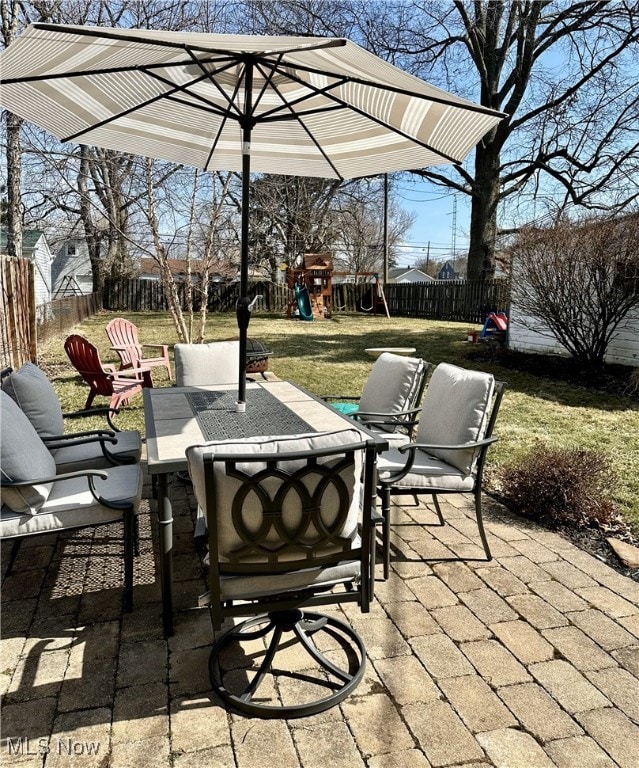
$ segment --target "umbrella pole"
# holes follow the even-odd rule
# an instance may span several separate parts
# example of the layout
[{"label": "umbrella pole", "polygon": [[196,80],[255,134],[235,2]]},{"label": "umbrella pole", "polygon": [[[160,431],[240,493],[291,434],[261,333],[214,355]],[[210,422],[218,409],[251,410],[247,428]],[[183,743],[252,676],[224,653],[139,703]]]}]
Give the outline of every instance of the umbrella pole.
[{"label": "umbrella pole", "polygon": [[240,296],[236,305],[236,313],[239,332],[239,362],[238,385],[238,402],[237,409],[239,413],[245,410],[246,396],[247,335],[251,309],[248,294],[249,229],[250,166],[250,145],[252,125],[252,94],[253,64],[249,59],[246,63],[245,82],[245,105],[242,123],[242,192],[241,215],[241,250],[240,279]]}]

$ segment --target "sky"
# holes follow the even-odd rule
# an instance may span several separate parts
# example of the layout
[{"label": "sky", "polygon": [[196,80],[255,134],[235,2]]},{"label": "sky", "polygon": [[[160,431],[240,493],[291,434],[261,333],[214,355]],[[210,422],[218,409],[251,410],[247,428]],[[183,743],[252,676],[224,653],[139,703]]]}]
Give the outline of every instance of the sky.
[{"label": "sky", "polygon": [[461,194],[453,194],[451,190],[443,189],[425,181],[415,182],[399,179],[396,189],[404,208],[415,215],[415,222],[399,249],[398,266],[414,266],[416,262],[425,260],[428,253],[431,260],[442,261],[450,258],[454,248],[458,255],[465,256],[469,240],[468,234],[470,219],[469,197]]}]

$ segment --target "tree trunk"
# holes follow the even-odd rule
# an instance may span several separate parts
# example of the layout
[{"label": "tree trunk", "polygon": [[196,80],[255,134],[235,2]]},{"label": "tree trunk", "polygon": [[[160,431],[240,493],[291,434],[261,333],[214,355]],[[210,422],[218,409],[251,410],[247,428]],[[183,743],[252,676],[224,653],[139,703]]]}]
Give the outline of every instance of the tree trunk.
[{"label": "tree trunk", "polygon": [[9,256],[22,257],[22,209],[21,186],[21,156],[20,130],[22,119],[7,111],[7,147],[6,151],[7,165],[7,195],[8,199],[7,216],[7,251]]},{"label": "tree trunk", "polygon": [[475,169],[475,178],[471,200],[470,245],[469,247],[467,276],[468,280],[485,280],[493,277],[495,269],[495,242],[497,231],[497,209],[500,187],[500,165],[499,150],[491,143],[486,145],[481,144],[476,148]]},{"label": "tree trunk", "polygon": [[90,151],[88,145],[80,145],[80,166],[77,181],[80,204],[80,214],[84,230],[85,236],[92,273],[92,288],[94,292],[102,290],[104,282],[104,278],[101,259],[101,247],[102,239],[101,230],[95,225],[89,191],[90,167]]}]

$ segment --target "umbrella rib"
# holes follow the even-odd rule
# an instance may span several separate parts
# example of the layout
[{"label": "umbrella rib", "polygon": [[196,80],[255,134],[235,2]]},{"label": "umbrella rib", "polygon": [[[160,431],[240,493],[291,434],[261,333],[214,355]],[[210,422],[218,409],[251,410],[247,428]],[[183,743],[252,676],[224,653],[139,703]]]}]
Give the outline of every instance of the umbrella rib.
[{"label": "umbrella rib", "polygon": [[[223,119],[212,144],[206,161],[204,165],[204,169],[207,170],[212,159],[214,153],[223,131],[227,120],[231,116],[229,111]],[[231,106],[236,106],[235,103],[236,98],[239,91],[240,85],[245,75],[245,73],[240,72],[240,75],[237,79],[233,93],[230,100]],[[228,97],[224,91],[223,94],[228,101]],[[242,115],[237,115],[238,119]],[[210,79],[210,73],[207,74]]]},{"label": "umbrella rib", "polygon": [[[117,67],[89,70],[82,70],[73,72],[65,71],[66,72],[44,74],[2,79],[2,84],[5,85],[46,81],[61,79],[69,79],[99,75],[103,75],[125,73],[140,71],[146,74],[151,74],[151,70],[183,67],[191,63],[193,59],[189,58],[188,60],[182,60],[175,62],[170,62],[154,64],[136,65],[129,65]],[[209,59],[202,62],[203,64],[212,63],[217,64],[224,59]],[[231,65],[235,59],[227,57]]]},{"label": "umbrella rib", "polygon": [[430,151],[448,161],[454,164],[459,164],[460,161],[444,152],[436,149],[426,142],[414,137],[402,130],[348,102],[331,93],[331,89],[340,86],[350,79],[342,80],[324,89],[318,89],[310,83],[308,83],[289,72],[287,76],[292,80],[301,84],[314,91],[316,95],[320,93],[333,101],[342,108],[355,112],[360,115],[404,138]]},{"label": "umbrella rib", "polygon": [[[239,88],[242,77],[238,77],[232,96],[230,97],[213,77],[213,75],[218,73],[216,69],[215,73],[207,71],[203,66],[204,62],[201,62],[190,47],[186,47],[186,50],[189,54],[193,63],[202,71],[205,77],[219,92],[227,102],[231,108],[235,111],[238,117],[241,117],[241,111],[235,101]],[[237,56],[231,60],[230,65],[236,65],[238,62]]]},{"label": "umbrella rib", "polygon": [[[461,103],[447,99],[443,96],[439,96],[435,94],[423,94],[401,87],[378,81],[372,81],[350,75],[339,74],[333,71],[324,71],[317,68],[299,63],[290,63],[288,68],[331,78],[339,78],[344,82],[349,82],[398,94],[431,101],[496,117],[508,117],[507,113],[500,112],[491,108],[465,100]],[[272,63],[268,58],[264,57],[260,60],[267,65]],[[299,79],[298,82],[308,85],[305,81]],[[287,62],[283,62],[286,67]],[[417,81],[424,83],[426,81]]]},{"label": "umbrella rib", "polygon": [[[177,87],[178,91],[185,92],[195,100],[202,102],[202,106],[185,100],[181,100],[175,97],[171,93],[163,95],[164,97],[193,108],[200,108],[217,114],[222,117],[230,117],[229,110],[225,110],[201,95],[189,90],[190,86],[210,77],[210,74],[203,70],[203,77],[199,77],[186,84]],[[147,72],[148,75],[171,87],[175,90],[176,86],[168,79],[156,73]],[[232,61],[230,65],[235,64]],[[224,71],[225,68],[219,71]]]},{"label": "umbrella rib", "polygon": [[[275,92],[283,102],[283,107],[288,108],[290,113],[293,117],[300,125],[327,163],[333,170],[333,171],[341,182],[344,178],[326,152],[316,139],[312,133],[305,124],[299,115],[295,113],[291,105],[288,104],[278,88],[276,83],[271,82],[272,87]],[[258,63],[257,67],[265,78],[267,77]],[[270,78],[273,77],[275,70],[272,68]]]},{"label": "umbrella rib", "polygon": [[[75,133],[61,139],[63,142],[72,141],[87,133],[128,115],[142,108],[154,103],[171,95],[171,90],[167,93],[159,94],[118,113],[110,116]],[[173,92],[182,90],[183,86],[173,86]],[[191,84],[204,79],[204,76],[193,80]]]},{"label": "umbrella rib", "polygon": [[[36,29],[53,32],[71,34],[99,39],[104,38],[129,43],[133,42],[148,46],[157,46],[183,50],[187,49],[187,44],[158,39],[150,39],[132,34],[125,35],[108,28],[99,28],[99,33],[94,29],[76,26],[71,31],[64,25],[41,22],[31,25]],[[347,42],[345,38],[327,38],[323,39],[309,36],[311,40],[319,41],[314,44],[302,45],[282,50],[281,54],[302,52],[327,48],[345,46]],[[190,44],[191,49],[209,53],[228,55],[228,50],[207,46]]]}]

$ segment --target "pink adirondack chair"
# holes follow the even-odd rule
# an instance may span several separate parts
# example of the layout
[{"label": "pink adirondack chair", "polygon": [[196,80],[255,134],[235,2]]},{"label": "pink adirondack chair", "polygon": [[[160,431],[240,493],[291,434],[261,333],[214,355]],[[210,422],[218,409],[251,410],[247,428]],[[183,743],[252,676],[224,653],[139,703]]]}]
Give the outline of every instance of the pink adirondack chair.
[{"label": "pink adirondack chair", "polygon": [[[107,325],[105,330],[113,349],[118,355],[121,361],[120,370],[143,367],[148,368],[162,366],[166,368],[170,380],[172,376],[167,344],[140,344],[138,337],[138,329],[134,324],[125,318],[118,317],[111,320]],[[156,357],[144,357],[144,348],[157,349],[162,352]]]},{"label": "pink adirondack chair", "polygon": [[97,395],[105,396],[110,398],[109,408],[117,409],[121,405],[126,404],[131,397],[141,392],[144,387],[153,387],[149,369],[132,368],[130,374],[118,375],[113,365],[102,365],[97,348],[85,338],[76,334],[71,334],[65,341],[64,348],[71,362],[89,386],[90,390],[84,409],[89,409]]}]

